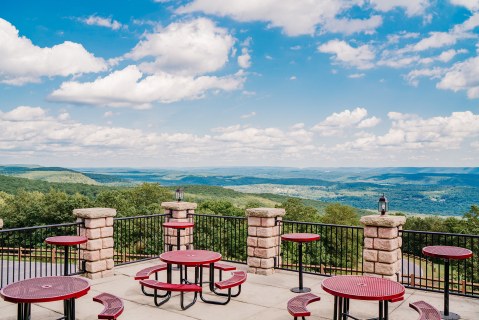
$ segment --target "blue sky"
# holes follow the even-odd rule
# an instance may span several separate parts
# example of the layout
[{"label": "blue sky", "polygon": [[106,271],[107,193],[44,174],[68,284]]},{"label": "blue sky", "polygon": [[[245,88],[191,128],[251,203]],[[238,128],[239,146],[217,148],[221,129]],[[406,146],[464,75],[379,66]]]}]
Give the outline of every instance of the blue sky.
[{"label": "blue sky", "polygon": [[327,1],[297,0],[197,0],[179,1],[157,0],[113,1],[2,1],[0,5],[0,164],[21,163],[75,167],[112,166],[157,167],[186,166],[290,166],[303,167],[348,166],[477,166],[479,153],[479,28],[479,0],[331,0]]}]

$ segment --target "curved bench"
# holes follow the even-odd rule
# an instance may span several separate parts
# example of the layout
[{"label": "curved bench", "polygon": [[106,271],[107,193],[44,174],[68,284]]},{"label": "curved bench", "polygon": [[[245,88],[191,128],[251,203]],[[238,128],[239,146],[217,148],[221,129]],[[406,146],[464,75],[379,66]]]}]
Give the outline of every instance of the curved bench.
[{"label": "curved bench", "polygon": [[103,311],[98,315],[98,319],[116,319],[120,315],[121,315],[124,309],[123,303],[121,299],[115,296],[108,293],[101,293],[93,298],[93,301],[101,303],[105,306],[104,307]]},{"label": "curved bench", "polygon": [[437,309],[431,305],[423,301],[416,301],[418,302],[410,303],[409,306],[418,312],[420,317],[419,316],[418,320],[439,320],[441,319],[441,315]]},{"label": "curved bench", "polygon": [[[222,263],[214,263],[214,268],[215,270],[219,270],[219,278],[220,282],[222,279],[222,275],[223,271],[232,271],[236,270],[236,267],[234,266]],[[204,268],[209,268],[210,266],[210,264],[205,264],[201,266]]]},{"label": "curved bench", "polygon": [[155,275],[156,280],[157,278],[157,274],[159,271],[163,271],[167,269],[167,265],[165,264],[161,264],[154,266],[143,269],[137,272],[134,278],[136,280],[142,280],[147,279],[151,276],[150,275],[154,273]]},{"label": "curved bench", "polygon": [[[217,292],[210,284],[210,288],[216,295],[228,297],[226,301],[217,301],[205,299],[200,293],[201,298],[204,302],[222,305],[226,305],[231,299],[231,297],[237,297],[241,292],[241,285],[246,281],[247,277],[246,272],[242,271],[236,271],[232,273],[232,277],[228,279],[220,281],[214,283],[214,286],[218,289],[222,290],[227,289],[229,293],[225,293]],[[238,287],[237,293],[233,294],[231,293],[233,287]]]},{"label": "curved bench", "polygon": [[310,293],[300,295],[296,296],[288,301],[287,308],[289,313],[293,316],[295,320],[297,320],[297,317],[301,317],[304,320],[306,316],[310,316],[311,312],[307,309],[307,305],[313,302],[320,300],[320,297]]},{"label": "curved bench", "polygon": [[[196,284],[175,284],[162,282],[151,279],[147,279],[145,280],[141,280],[140,283],[142,286],[154,289],[154,302],[156,306],[160,306],[166,302],[171,298],[171,292],[180,292],[180,298],[181,308],[184,310],[188,309],[191,306],[196,302],[198,292],[202,293],[202,287]],[[192,302],[187,305],[184,304],[184,292],[194,292],[194,298]],[[160,290],[168,292],[164,295],[160,295],[156,292]],[[158,301],[158,297],[164,298],[162,301]]]}]

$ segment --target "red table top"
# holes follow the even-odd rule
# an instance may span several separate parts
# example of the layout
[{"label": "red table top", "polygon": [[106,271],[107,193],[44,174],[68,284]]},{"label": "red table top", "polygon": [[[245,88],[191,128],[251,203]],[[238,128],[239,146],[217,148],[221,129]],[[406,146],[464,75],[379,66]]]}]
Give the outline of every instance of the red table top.
[{"label": "red table top", "polygon": [[471,250],[459,247],[451,246],[427,246],[422,249],[422,253],[427,256],[439,258],[450,259],[457,259],[457,260],[470,258],[474,255]]},{"label": "red table top", "polygon": [[194,223],[192,222],[165,222],[164,224],[163,222],[163,227],[167,228],[180,229],[190,228],[194,227]]},{"label": "red table top", "polygon": [[320,236],[316,234],[306,233],[293,233],[289,234],[285,234],[281,236],[282,240],[288,241],[299,242],[307,242],[316,241],[320,239]]},{"label": "red table top", "polygon": [[322,283],[322,288],[327,292],[335,296],[338,296],[344,298],[362,300],[370,300],[385,301],[394,300],[403,296],[405,292],[404,286],[399,283],[387,279],[365,276],[336,276],[326,279]]},{"label": "red table top", "polygon": [[49,237],[45,239],[45,242],[49,244],[55,245],[66,246],[71,246],[85,243],[89,240],[84,236],[55,236],[53,237]]},{"label": "red table top", "polygon": [[160,260],[172,264],[179,264],[189,266],[195,266],[205,264],[213,263],[218,261],[222,258],[221,254],[216,252],[203,250],[179,250],[173,251],[166,252],[160,255]]},{"label": "red table top", "polygon": [[6,301],[17,303],[33,303],[54,301],[70,299],[71,298],[77,298],[87,294],[90,289],[90,285],[87,280],[80,278],[64,276],[56,276],[50,277],[34,278],[15,282],[3,288],[0,292],[0,296]]}]

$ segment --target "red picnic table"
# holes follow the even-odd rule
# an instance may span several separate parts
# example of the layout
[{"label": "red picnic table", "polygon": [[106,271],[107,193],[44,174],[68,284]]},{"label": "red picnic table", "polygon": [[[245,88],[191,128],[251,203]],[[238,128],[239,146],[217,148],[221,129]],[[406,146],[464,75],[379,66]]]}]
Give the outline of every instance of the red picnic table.
[{"label": "red picnic table", "polygon": [[348,276],[336,276],[326,279],[322,283],[322,288],[327,292],[331,294],[335,297],[334,302],[334,320],[339,320],[345,317],[353,317],[349,315],[350,299],[361,300],[379,301],[379,320],[388,320],[388,302],[394,302],[402,300],[405,293],[405,287],[397,282],[382,278],[366,276]]},{"label": "red picnic table", "polygon": [[450,279],[449,275],[450,261],[452,259],[457,260],[461,260],[469,258],[473,256],[472,250],[454,246],[427,246],[422,249],[422,253],[427,256],[431,257],[444,259],[445,265],[444,276],[445,280],[444,295],[444,311],[441,312],[442,319],[460,319],[460,317],[457,313],[449,312],[449,287]]},{"label": "red picnic table", "polygon": [[298,242],[299,260],[299,287],[292,288],[291,291],[296,293],[300,293],[311,292],[311,288],[303,287],[303,264],[302,260],[303,256],[302,244],[306,242],[310,242],[319,240],[320,236],[316,234],[308,233],[292,233],[288,234],[281,235],[281,240],[287,241]]},{"label": "red picnic table", "polygon": [[78,245],[84,243],[85,243],[89,240],[84,236],[55,236],[53,237],[49,237],[45,239],[45,243],[46,243],[58,246],[63,246],[64,248],[64,274],[66,277],[69,273],[69,263],[68,265],[69,257],[69,247],[72,246]]},{"label": "red picnic table", "polygon": [[3,288],[0,292],[0,296],[6,301],[18,304],[17,315],[17,320],[30,320],[31,316],[31,303],[37,303],[64,300],[64,315],[66,320],[75,320],[75,299],[86,295],[90,289],[90,285],[87,280],[79,278],[63,276],[54,276],[52,277],[33,278],[12,283]]}]

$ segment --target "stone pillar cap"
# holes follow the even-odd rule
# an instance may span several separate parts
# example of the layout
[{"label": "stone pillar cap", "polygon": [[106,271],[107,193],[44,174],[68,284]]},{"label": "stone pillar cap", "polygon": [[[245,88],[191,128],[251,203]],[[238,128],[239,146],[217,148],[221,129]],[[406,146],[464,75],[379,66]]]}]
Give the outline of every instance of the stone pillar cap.
[{"label": "stone pillar cap", "polygon": [[268,218],[283,217],[286,213],[284,208],[249,208],[251,209],[246,209],[246,215],[249,217],[257,217]]},{"label": "stone pillar cap", "polygon": [[73,211],[73,215],[80,218],[94,219],[99,218],[113,217],[117,215],[116,209],[110,208],[84,208],[82,209],[74,209]]},{"label": "stone pillar cap", "polygon": [[162,202],[161,205],[162,208],[167,209],[180,211],[185,210],[193,210],[197,208],[197,203],[186,202],[180,201],[181,202],[175,201],[173,202]]},{"label": "stone pillar cap", "polygon": [[396,227],[404,225],[406,222],[406,218],[405,216],[373,215],[369,215],[367,216],[361,216],[360,221],[363,225],[367,226],[386,227]]}]

